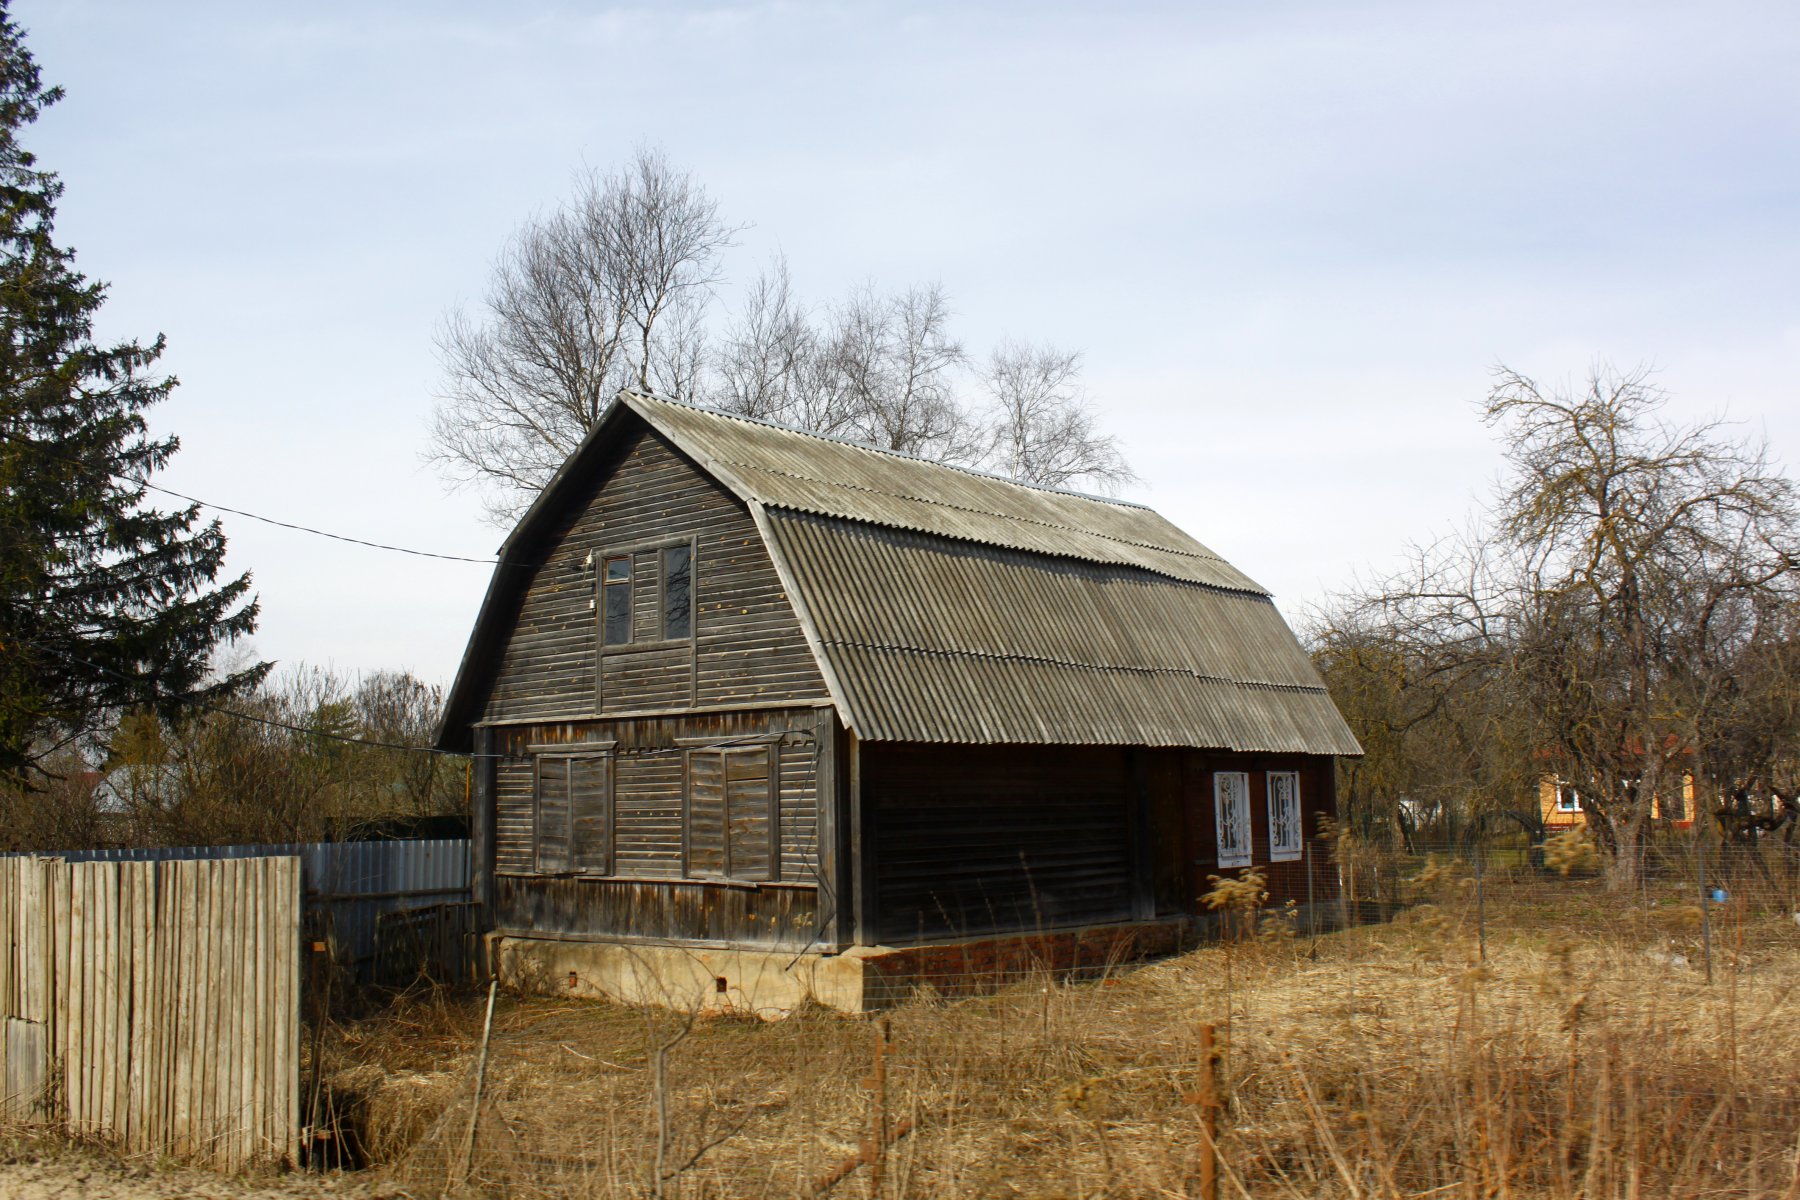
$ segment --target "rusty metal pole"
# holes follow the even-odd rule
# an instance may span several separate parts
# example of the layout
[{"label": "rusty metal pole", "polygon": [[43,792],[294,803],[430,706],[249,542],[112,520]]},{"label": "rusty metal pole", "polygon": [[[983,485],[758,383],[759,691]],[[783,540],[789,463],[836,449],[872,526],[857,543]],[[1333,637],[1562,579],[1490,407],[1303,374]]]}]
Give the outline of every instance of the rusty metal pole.
[{"label": "rusty metal pole", "polygon": [[1215,1027],[1209,1023],[1200,1027],[1201,1088],[1199,1101],[1201,1109],[1203,1141],[1199,1175],[1199,1200],[1217,1200],[1218,1157],[1217,1152],[1218,1117],[1219,1106],[1216,1073]]},{"label": "rusty metal pole", "polygon": [[887,1082],[886,1060],[891,1034],[890,1020],[884,1017],[879,1022],[874,1048],[873,1070],[865,1085],[871,1092],[873,1103],[871,1136],[863,1157],[869,1166],[870,1194],[871,1200],[878,1200],[882,1193],[884,1178],[885,1155],[888,1143]]}]

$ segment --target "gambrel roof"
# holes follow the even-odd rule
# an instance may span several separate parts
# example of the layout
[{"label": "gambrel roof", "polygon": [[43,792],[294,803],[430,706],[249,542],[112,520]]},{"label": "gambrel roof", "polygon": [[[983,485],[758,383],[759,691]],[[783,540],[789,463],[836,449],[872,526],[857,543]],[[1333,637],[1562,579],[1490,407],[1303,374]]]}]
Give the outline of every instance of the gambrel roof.
[{"label": "gambrel roof", "polygon": [[1146,506],[1002,480],[987,474],[630,392],[621,395],[509,536],[447,706],[441,745],[466,749],[529,571],[512,566],[542,559],[545,538],[569,506],[591,498],[601,457],[634,415],[750,507],[844,724],[864,740],[890,741],[1171,746],[1351,755],[1361,752],[1309,660],[1261,586]]}]

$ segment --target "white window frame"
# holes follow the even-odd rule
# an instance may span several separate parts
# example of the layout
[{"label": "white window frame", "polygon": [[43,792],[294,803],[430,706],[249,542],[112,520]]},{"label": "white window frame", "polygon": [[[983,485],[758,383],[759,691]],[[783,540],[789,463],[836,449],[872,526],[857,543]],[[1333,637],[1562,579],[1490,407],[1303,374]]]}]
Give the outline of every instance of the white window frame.
[{"label": "white window frame", "polygon": [[[1268,807],[1270,862],[1297,861],[1303,857],[1304,834],[1299,774],[1294,771],[1272,771],[1267,773],[1266,786]],[[1280,794],[1282,783],[1288,785],[1285,799]],[[1279,819],[1284,814],[1285,820]]]},{"label": "white window frame", "polygon": [[1574,787],[1560,782],[1556,785],[1555,802],[1555,811],[1560,814],[1576,814],[1584,811],[1579,793]]},{"label": "white window frame", "polygon": [[1253,863],[1253,833],[1250,814],[1248,775],[1244,772],[1214,772],[1215,819],[1217,864],[1221,869],[1248,866]]}]

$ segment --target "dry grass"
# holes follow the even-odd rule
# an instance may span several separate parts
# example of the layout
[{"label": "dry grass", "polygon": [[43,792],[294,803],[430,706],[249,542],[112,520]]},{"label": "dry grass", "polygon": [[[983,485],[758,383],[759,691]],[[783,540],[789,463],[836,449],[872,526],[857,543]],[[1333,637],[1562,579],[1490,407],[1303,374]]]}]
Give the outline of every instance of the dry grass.
[{"label": "dry grass", "polygon": [[[990,997],[944,1004],[921,1000],[891,1013],[890,1118],[916,1120],[918,1131],[894,1145],[882,1193],[889,1196],[1167,1197],[1193,1195],[1199,1144],[1197,1030],[1213,1022],[1224,1044],[1223,1195],[1264,1197],[1800,1196],[1795,1145],[1800,1106],[1800,1027],[1792,994],[1800,978],[1800,947],[1790,915],[1730,913],[1715,926],[1715,983],[1704,983],[1692,910],[1672,896],[1621,912],[1590,883],[1526,884],[1489,898],[1489,961],[1478,965],[1468,886],[1450,873],[1423,881],[1439,894],[1392,925],[1350,930],[1313,942],[1278,937],[1204,950],[1086,985],[1030,980]],[[643,1196],[657,1193],[653,1052],[687,1029],[679,1015],[557,999],[502,997],[468,1190],[526,1196]],[[697,1197],[794,1197],[856,1150],[870,1124],[873,1023],[818,1012],[775,1023],[703,1018],[669,1051],[664,1194]],[[342,1032],[328,1052],[339,1088],[358,1097],[369,1150],[390,1183],[417,1197],[460,1189],[480,1003],[462,998],[418,1003]],[[869,1195],[866,1168],[837,1186],[836,1195]]]}]

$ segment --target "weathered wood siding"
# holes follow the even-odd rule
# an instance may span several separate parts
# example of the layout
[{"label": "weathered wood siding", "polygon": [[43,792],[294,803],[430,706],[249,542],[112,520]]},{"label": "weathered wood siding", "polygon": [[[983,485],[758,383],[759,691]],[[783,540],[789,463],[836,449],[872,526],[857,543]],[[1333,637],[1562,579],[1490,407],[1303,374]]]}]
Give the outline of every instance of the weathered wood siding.
[{"label": "weathered wood siding", "polygon": [[559,937],[654,941],[675,940],[729,946],[766,946],[800,949],[815,943],[819,921],[817,888],[787,885],[742,886],[711,883],[502,876],[497,881],[497,928],[516,934],[547,934]]},{"label": "weathered wood siding", "polygon": [[861,783],[874,826],[861,850],[876,872],[876,926],[883,943],[905,944],[923,939],[1012,930],[1027,930],[1128,919],[1131,915],[1127,804],[1130,782],[1124,750],[1110,747],[982,747],[868,743],[861,747]]},{"label": "weathered wood siding", "polygon": [[[570,514],[553,534],[543,562],[535,569],[504,651],[482,720],[488,722],[574,718],[616,713],[763,703],[825,697],[824,684],[747,507],[641,422],[597,474],[593,499]],[[660,640],[661,595],[655,545],[694,539],[694,639]],[[628,647],[599,646],[596,569],[603,555],[621,551],[633,553],[635,637]]]},{"label": "weathered wood siding", "polygon": [[[805,945],[818,934],[818,880],[821,860],[820,779],[823,759],[834,752],[834,716],[829,708],[792,708],[503,726],[495,729],[495,926],[506,930],[569,936],[688,939],[722,943]],[[767,748],[779,793],[778,878],[766,883],[691,878],[684,873],[685,760],[691,752],[748,745]],[[612,876],[538,871],[534,821],[534,765],[539,756],[583,745],[607,745],[612,764]]]}]

